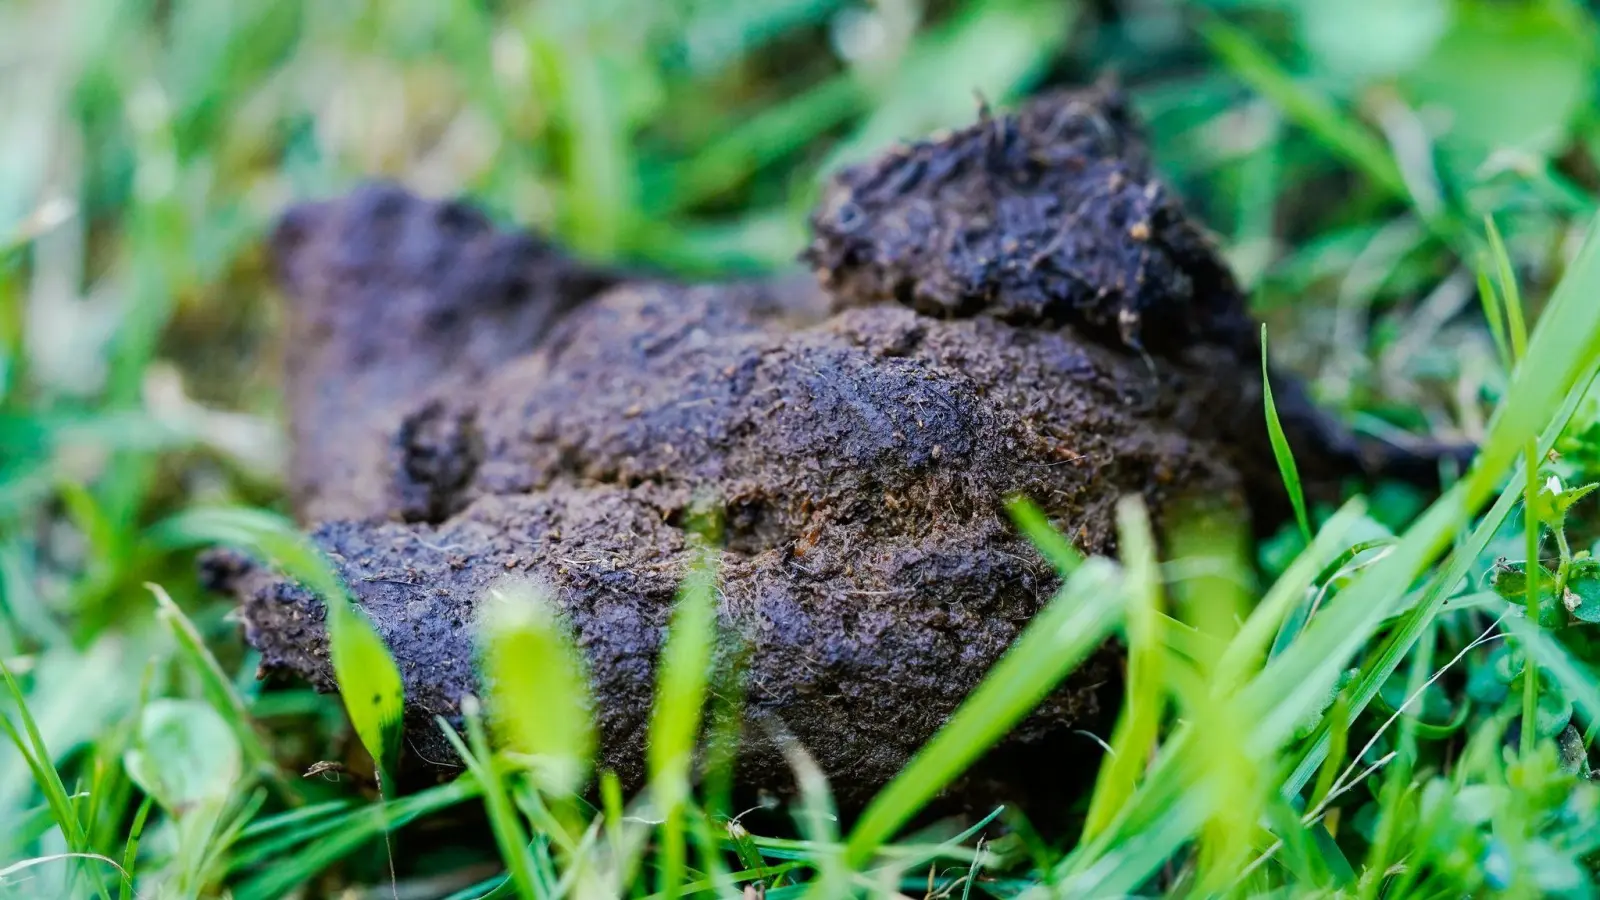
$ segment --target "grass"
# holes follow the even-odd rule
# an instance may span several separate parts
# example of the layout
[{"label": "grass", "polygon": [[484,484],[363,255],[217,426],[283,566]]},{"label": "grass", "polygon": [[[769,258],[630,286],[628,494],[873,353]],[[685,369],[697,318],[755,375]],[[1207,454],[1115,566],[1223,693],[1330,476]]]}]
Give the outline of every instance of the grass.
[{"label": "grass", "polygon": [[[1332,20],[1311,3],[1081,4],[1026,0],[860,5],[827,0],[501,5],[470,2],[351,4],[16,0],[0,7],[0,778],[0,897],[732,897],[1106,897],[1593,897],[1600,864],[1600,787],[1591,780],[1590,747],[1600,728],[1600,517],[1589,487],[1599,480],[1600,240],[1590,235],[1600,183],[1594,17],[1565,0],[1354,2]],[[283,203],[379,174],[475,198],[503,219],[539,226],[591,257],[647,262],[688,274],[770,271],[791,265],[821,173],[895,139],[970,119],[974,89],[1001,105],[1052,79],[1076,80],[1115,65],[1146,116],[1159,162],[1242,270],[1280,367],[1309,377],[1322,401],[1374,433],[1431,433],[1476,441],[1479,458],[1436,499],[1379,484],[1335,510],[1305,507],[1290,446],[1273,443],[1297,517],[1258,547],[1244,547],[1219,520],[1156,536],[1136,502],[1119,505],[1121,560],[1084,558],[1025,501],[1012,516],[1064,579],[1059,593],[941,731],[855,821],[841,821],[805,747],[788,748],[801,790],[785,819],[728,808],[725,772],[692,782],[688,762],[728,720],[712,654],[713,557],[683,585],[651,725],[650,788],[633,797],[592,766],[593,737],[567,635],[516,585],[479,648],[494,685],[457,740],[468,770],[449,783],[403,794],[391,789],[399,684],[388,656],[327,566],[284,519],[273,358],[277,319],[257,248]],[[1071,810],[1005,809],[974,821],[908,822],[1108,634],[1128,648],[1123,705],[1094,786]],[[335,605],[339,672],[351,705],[295,687],[262,687],[224,604],[197,585],[193,551],[220,542],[272,558]],[[1037,835],[1029,817],[1069,820],[1067,834]]]}]

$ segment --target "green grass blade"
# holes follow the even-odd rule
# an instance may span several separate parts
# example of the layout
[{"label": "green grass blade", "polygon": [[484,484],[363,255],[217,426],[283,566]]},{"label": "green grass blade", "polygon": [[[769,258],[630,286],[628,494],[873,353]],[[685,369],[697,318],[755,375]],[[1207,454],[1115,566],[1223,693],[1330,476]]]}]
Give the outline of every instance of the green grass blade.
[{"label": "green grass blade", "polygon": [[1016,526],[1064,579],[1074,571],[1084,562],[1084,554],[1071,544],[1067,538],[1051,526],[1045,514],[1033,502],[1021,497],[1013,497],[1006,502],[1007,510]]},{"label": "green grass blade", "polygon": [[694,749],[700,731],[716,634],[716,573],[714,552],[703,541],[681,588],[660,663],[656,696],[651,715],[647,759],[652,800],[663,823],[659,891],[672,898],[687,878],[684,820]]},{"label": "green grass blade", "polygon": [[752,877],[767,886],[771,886],[765,861],[746,828],[737,822],[731,822],[726,827],[729,842],[735,855],[743,869],[755,873]]},{"label": "green grass blade", "polygon": [[[30,845],[55,826],[55,815],[52,806],[45,804],[25,811],[16,816],[14,824],[8,825],[9,833],[0,834],[0,857],[9,856]],[[70,797],[75,802],[88,798],[87,792],[81,792]]]},{"label": "green grass blade", "polygon": [[347,589],[337,572],[311,541],[288,520],[263,510],[239,507],[212,507],[187,510],[151,526],[146,539],[155,547],[171,550],[223,545],[235,547],[257,553],[327,601],[347,597]]},{"label": "green grass blade", "polygon": [[1288,494],[1304,541],[1309,546],[1312,541],[1313,533],[1307,510],[1303,488],[1293,453],[1282,427],[1273,397],[1268,359],[1267,327],[1264,323],[1261,328],[1261,363],[1265,412],[1270,441],[1284,486]]},{"label": "green grass blade", "polygon": [[398,763],[401,730],[403,725],[404,689],[398,666],[370,620],[352,604],[333,602],[329,604],[328,627],[330,657],[351,722],[363,745],[375,761],[387,790],[395,784],[393,776]]},{"label": "green grass blade", "polygon": [[715,137],[680,169],[671,198],[672,210],[679,210],[713,199],[738,185],[740,181],[829,128],[838,127],[868,101],[868,95],[858,79],[848,74],[841,74],[813,86],[800,96],[757,112],[748,118],[735,123],[728,131]]},{"label": "green grass blade", "polygon": [[[89,836],[78,812],[73,793],[67,790],[26,702],[26,697],[4,660],[0,657],[0,677],[16,709],[23,730],[19,732],[8,714],[0,713],[0,727],[16,748],[32,774],[37,788],[43,794],[55,820],[65,839],[70,852],[66,858],[81,859],[93,857]],[[98,894],[105,900],[109,900],[109,893],[97,875],[91,874]]]},{"label": "green grass blade", "polygon": [[[1417,762],[1417,716],[1401,717],[1393,760],[1385,771],[1383,781],[1378,790],[1377,832],[1371,842],[1365,866],[1368,871],[1377,872],[1388,871],[1406,852],[1405,847],[1397,842],[1404,832],[1414,828],[1415,824],[1406,813],[1413,773]],[[1429,621],[1411,659],[1407,680],[1407,697],[1420,695],[1432,670],[1434,642],[1431,635],[1437,628],[1437,621]],[[1376,897],[1376,891],[1370,885],[1363,885],[1363,896]]]},{"label": "green grass blade", "polygon": [[839,847],[837,812],[826,776],[808,752],[796,742],[784,735],[782,741],[783,751],[796,778],[799,794],[795,818],[807,852],[794,858],[803,860],[816,871],[805,892],[808,897],[828,898],[842,895],[850,872],[842,862],[843,850]]},{"label": "green grass blade", "polygon": [[500,898],[514,896],[515,887],[507,876],[500,874],[483,880],[445,896],[442,900],[500,900]]},{"label": "green grass blade", "polygon": [[60,781],[59,774],[47,762],[42,766],[37,754],[18,730],[8,715],[0,714],[0,728],[15,747],[32,774],[36,785],[45,796],[46,804],[52,820],[61,830],[70,845],[83,843],[81,823],[76,815],[76,806],[70,799],[76,795],[68,795]]},{"label": "green grass blade", "polygon": [[1497,354],[1505,371],[1509,373],[1514,369],[1515,361],[1507,336],[1504,310],[1500,296],[1489,275],[1483,271],[1479,271],[1477,277],[1480,300]]},{"label": "green grass blade", "polygon": [[[1524,370],[1534,369],[1537,376],[1521,370],[1498,414],[1490,439],[1468,479],[1454,487],[1406,535],[1422,535],[1424,528],[1438,544],[1448,543],[1447,533],[1468,519],[1494,484],[1494,473],[1503,471],[1525,448],[1507,445],[1518,428],[1530,433],[1546,422],[1537,445],[1538,453],[1547,453],[1580,405],[1600,363],[1600,324],[1585,312],[1585,304],[1600,291],[1600,261],[1592,235],[1557,290],[1536,331]],[[1518,487],[1503,491],[1494,506],[1455,553],[1443,573],[1432,580],[1420,601],[1370,658],[1352,692],[1352,717],[1362,711],[1420,634],[1423,626],[1470,570],[1521,497],[1520,483],[1525,477],[1524,462],[1519,462],[1510,483]],[[1329,745],[1326,730],[1320,728],[1285,785],[1286,793],[1299,791],[1314,773]],[[1398,581],[1398,572],[1421,571],[1416,559],[1399,563],[1386,559],[1381,578]],[[1362,591],[1370,603],[1384,590],[1376,580]],[[1370,569],[1362,579],[1375,577]]]},{"label": "green grass blade", "polygon": [[44,796],[70,847],[79,853],[86,845],[86,834],[76,811],[77,807],[73,800],[76,795],[68,791],[53,763],[53,759],[28,708],[26,697],[4,660],[0,657],[0,676],[13,703],[23,730],[18,732],[9,715],[0,715],[0,724],[34,775],[35,785]]},{"label": "green grass blade", "polygon": [[1399,199],[1410,199],[1410,194],[1400,170],[1384,143],[1352,118],[1343,114],[1325,99],[1298,84],[1244,31],[1213,16],[1202,24],[1200,32],[1212,49],[1235,75],[1273,102],[1293,121],[1351,164],[1385,192]]},{"label": "green grass blade", "polygon": [[1067,39],[1080,14],[1076,5],[1051,3],[966,3],[921,36],[873,92],[871,112],[824,162],[823,172],[860,161],[898,141],[937,129],[964,126],[973,119],[975,92],[997,103],[1008,102],[1034,83],[1048,66],[1049,61]]},{"label": "green grass blade", "polygon": [[685,578],[669,628],[669,636],[662,653],[656,697],[652,711],[648,763],[653,785],[670,792],[659,800],[668,804],[685,796],[695,742],[700,728],[701,713],[707,690],[715,633],[716,596],[714,558],[708,551],[703,551]]},{"label": "green grass blade", "polygon": [[1137,829],[1117,830],[1115,842],[1099,841],[1100,853],[1075,852],[1068,859],[1052,885],[1040,886],[1021,895],[1026,900],[1073,897],[1121,897],[1131,895],[1152,873],[1171,859],[1176,849],[1192,838],[1199,823],[1204,821],[1206,800],[1201,792],[1185,790],[1152,792],[1151,787],[1163,788],[1159,769],[1152,772],[1139,798],[1159,796],[1161,813]]},{"label": "green grass blade", "polygon": [[[1451,589],[1460,583],[1518,497],[1517,489],[1501,490],[1504,473],[1516,464],[1518,485],[1525,435],[1541,433],[1540,452],[1549,448],[1579,403],[1600,362],[1600,321],[1593,317],[1590,298],[1600,294],[1600,238],[1593,230],[1555,293],[1530,342],[1529,351],[1472,470],[1413,523],[1388,554],[1358,575],[1285,653],[1269,662],[1244,691],[1252,725],[1243,739],[1255,754],[1272,755],[1327,695],[1343,666],[1388,616],[1393,598],[1405,595],[1413,581],[1439,553],[1450,547],[1458,531],[1493,494],[1501,495],[1493,511],[1457,552],[1456,557],[1366,664],[1349,692],[1351,719],[1360,714],[1417,640]],[[1066,873],[1081,878],[1093,875],[1094,890],[1131,890],[1193,835],[1208,814],[1206,795],[1185,790],[1195,775],[1189,729],[1180,728],[1163,749],[1163,755],[1113,833],[1134,846],[1113,847],[1105,841],[1090,842],[1069,858]],[[1286,796],[1298,793],[1318,768],[1331,740],[1324,720],[1282,788]],[[1107,862],[1114,848],[1118,864]]]},{"label": "green grass blade", "polygon": [[491,721],[505,748],[527,762],[541,790],[556,796],[569,796],[580,790],[587,779],[595,748],[588,678],[583,661],[549,600],[529,584],[508,582],[490,588],[481,607],[479,643]]},{"label": "green grass blade", "polygon": [[695,840],[701,872],[706,876],[703,880],[710,884],[715,895],[732,897],[742,893],[734,881],[734,877],[727,866],[717,834],[718,828],[713,819],[697,808],[696,813],[689,817],[690,830]]},{"label": "green grass blade", "polygon": [[155,799],[147,795],[141,803],[136,813],[128,835],[122,863],[124,878],[120,886],[119,895],[120,900],[132,900],[139,844],[150,811]]},{"label": "green grass blade", "polygon": [[[1429,618],[1435,613],[1453,587],[1460,584],[1485,551],[1492,537],[1520,498],[1520,492],[1506,491],[1465,542],[1459,546],[1445,570],[1431,579],[1419,603],[1413,607],[1363,668],[1349,695],[1351,719],[1375,697],[1380,686],[1395,670]],[[1286,794],[1299,793],[1321,765],[1330,747],[1330,723],[1323,721],[1283,787]],[[1563,421],[1576,409],[1578,398],[1573,397],[1558,419]],[[1515,478],[1521,478],[1520,465]]]},{"label": "green grass blade", "polygon": [[1506,318],[1513,354],[1513,362],[1519,361],[1526,356],[1528,336],[1519,289],[1514,273],[1510,256],[1492,216],[1486,215],[1485,222],[1490,258],[1495,271],[1499,289],[1498,297]]},{"label": "green grass blade", "polygon": [[1347,548],[1333,560],[1329,562],[1311,583],[1313,590],[1307,593],[1302,602],[1292,607],[1289,613],[1282,621],[1269,653],[1269,658],[1276,657],[1285,651],[1304,628],[1323,590],[1338,573],[1363,553],[1389,546],[1393,543],[1393,538],[1380,538],[1357,542]]},{"label": "green grass blade", "polygon": [[1336,513],[1276,581],[1225,648],[1214,673],[1217,683],[1230,686],[1242,684],[1270,652],[1270,644],[1279,627],[1298,602],[1302,600],[1326,568],[1328,558],[1341,559],[1346,554],[1340,550],[1346,536],[1366,512],[1366,502],[1357,498],[1350,501]]},{"label": "green grass blade", "polygon": [[235,873],[249,869],[286,855],[296,848],[310,844],[325,836],[343,831],[369,807],[352,810],[347,803],[342,805],[346,808],[333,815],[320,817],[320,821],[295,822],[297,826],[291,830],[280,830],[275,833],[252,836],[248,827],[241,835],[241,840],[248,841],[247,845],[236,850],[228,861],[228,872]]},{"label": "green grass blade", "polygon": [[245,703],[194,625],[172,599],[165,589],[155,583],[146,583],[145,587],[155,597],[158,606],[157,617],[173,636],[182,654],[199,678],[202,694],[228,723],[234,732],[245,757],[258,773],[271,780],[287,803],[298,804],[301,798],[284,776],[255,726]]},{"label": "green grass blade", "polygon": [[1326,717],[1330,738],[1330,748],[1318,772],[1317,779],[1306,805],[1312,809],[1319,808],[1331,792],[1340,768],[1344,765],[1348,749],[1350,716],[1348,698],[1342,693],[1336,699]]},{"label": "green grass blade", "polygon": [[[1519,363],[1526,358],[1528,337],[1519,290],[1507,249],[1492,216],[1486,214],[1485,223],[1491,260],[1495,269],[1513,351],[1514,361]],[[1539,556],[1538,549],[1542,524],[1534,513],[1539,489],[1539,453],[1534,436],[1530,434],[1524,453],[1525,558],[1532,569]],[[1523,723],[1533,722],[1536,713],[1539,683],[1537,678],[1526,678],[1523,683]],[[1540,598],[1540,579],[1529,579],[1525,600],[1527,615],[1537,623]],[[1520,753],[1526,757],[1533,752],[1536,735],[1534,729],[1524,726],[1520,731]]]},{"label": "green grass blade", "polygon": [[548,16],[528,17],[524,37],[540,81],[538,89],[549,98],[562,126],[558,133],[564,138],[565,176],[569,189],[562,196],[563,237],[579,251],[598,257],[615,255],[630,224],[636,198],[636,167],[628,135],[625,108],[607,95],[609,67],[584,29],[561,23]]},{"label": "green grass blade", "polygon": [[200,871],[206,872],[205,883],[217,882],[226,871],[234,848],[244,831],[259,813],[266,801],[268,793],[264,788],[258,788],[240,802],[233,814],[218,827],[214,838],[207,843],[207,851]]},{"label": "green grass blade", "polygon": [[118,540],[118,529],[89,488],[79,482],[63,481],[58,486],[57,493],[67,517],[89,542],[91,558],[113,565],[120,557],[120,546]]},{"label": "green grass blade", "polygon": [[452,782],[391,801],[379,801],[339,818],[324,832],[325,837],[288,852],[287,848],[255,855],[264,868],[262,873],[237,885],[233,893],[235,900],[277,900],[292,893],[296,888],[388,831],[399,829],[417,819],[463,802],[479,795],[481,788],[477,778],[466,774]]},{"label": "green grass blade", "polygon": [[[1536,512],[1536,501],[1541,487],[1538,472],[1539,456],[1535,438],[1529,437],[1524,455],[1523,505],[1524,514],[1525,558],[1530,572],[1537,571],[1541,529],[1543,525]],[[1538,697],[1538,678],[1531,677],[1523,679],[1523,724],[1535,721]],[[1528,579],[1525,595],[1525,609],[1530,621],[1538,622],[1542,579],[1534,577]],[[1535,729],[1523,726],[1520,730],[1520,753],[1526,757],[1533,752],[1536,738]]]},{"label": "green grass blade", "polygon": [[1029,712],[1068,673],[1105,640],[1122,609],[1122,593],[1116,569],[1110,562],[1090,560],[1075,572],[1049,604],[1035,616],[1014,645],[938,733],[917,754],[904,770],[873,799],[850,835],[846,849],[846,864],[859,869],[914,813]]},{"label": "green grass blade", "polygon": [[1273,858],[1282,861],[1293,874],[1296,883],[1305,889],[1326,888],[1330,880],[1340,883],[1354,883],[1355,873],[1347,858],[1319,822],[1308,826],[1303,823],[1298,812],[1280,797],[1269,798],[1266,815],[1272,832],[1282,843],[1282,850]]},{"label": "green grass blade", "polygon": [[295,809],[253,821],[241,834],[241,839],[254,839],[297,826],[304,826],[337,814],[349,812],[352,802],[348,799],[337,799]]},{"label": "green grass blade", "polygon": [[[1287,654],[1274,661],[1257,681],[1258,699],[1281,694],[1284,686],[1324,688],[1386,614],[1385,598],[1403,594],[1431,560],[1450,546],[1457,531],[1499,488],[1505,473],[1515,465],[1529,436],[1541,435],[1536,450],[1544,454],[1554,442],[1600,364],[1600,320],[1593,315],[1592,298],[1600,294],[1600,241],[1592,231],[1554,294],[1536,330],[1510,390],[1492,422],[1489,436],[1472,470],[1421,517],[1384,558],[1357,576],[1331,611],[1309,626],[1304,641],[1318,631],[1311,653]],[[1353,713],[1359,713],[1417,638],[1444,598],[1443,594],[1466,573],[1451,566],[1452,579],[1411,612],[1381,650],[1381,663],[1364,675],[1353,697]],[[1296,791],[1315,767],[1303,765],[1296,773]],[[1456,559],[1466,562],[1476,540],[1469,540]],[[1281,719],[1270,724],[1268,735],[1290,728]],[[1502,517],[1511,508],[1508,502],[1499,512]]]},{"label": "green grass blade", "polygon": [[527,900],[544,896],[536,882],[535,870],[537,866],[530,849],[528,840],[509,795],[507,787],[496,767],[483,731],[476,702],[469,698],[462,704],[471,748],[466,745],[444,719],[438,720],[438,726],[482,787],[482,796],[503,862],[519,896]]},{"label": "green grass blade", "polygon": [[348,715],[364,747],[373,758],[384,784],[391,785],[398,758],[403,712],[404,685],[397,665],[370,619],[351,602],[349,591],[334,567],[309,539],[281,517],[256,509],[225,507],[188,510],[155,525],[148,539],[157,547],[176,548],[226,544],[259,553],[322,598],[326,606],[330,657]]},{"label": "green grass blade", "polygon": [[629,854],[625,838],[624,806],[620,781],[615,772],[608,770],[601,774],[600,785],[601,802],[610,868],[614,878],[613,886],[619,894],[625,885],[632,882],[637,859]]},{"label": "green grass blade", "polygon": [[1128,601],[1125,626],[1128,654],[1123,708],[1111,742],[1111,752],[1102,764],[1080,839],[1088,840],[1105,829],[1116,811],[1128,802],[1154,745],[1165,705],[1164,674],[1164,598],[1154,539],[1148,513],[1139,497],[1126,497],[1118,503],[1119,542]]}]

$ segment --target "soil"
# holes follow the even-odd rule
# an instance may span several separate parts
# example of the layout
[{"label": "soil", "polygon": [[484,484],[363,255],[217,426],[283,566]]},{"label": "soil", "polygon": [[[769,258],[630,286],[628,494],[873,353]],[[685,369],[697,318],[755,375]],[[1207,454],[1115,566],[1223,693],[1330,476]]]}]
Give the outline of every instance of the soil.
[{"label": "soil", "polygon": [[[473,625],[479,595],[508,572],[534,579],[558,602],[588,659],[605,766],[639,787],[655,662],[677,586],[694,553],[685,526],[696,503],[711,502],[724,520],[719,618],[724,659],[740,659],[748,727],[737,765],[742,784],[784,791],[792,780],[772,732],[789,733],[817,760],[846,809],[859,805],[900,770],[994,664],[1058,585],[1053,571],[1009,524],[1004,499],[1031,497],[1085,553],[1114,553],[1113,507],[1122,495],[1139,494],[1158,517],[1195,498],[1273,524],[1287,510],[1263,424],[1259,348],[1240,293],[1206,235],[1151,171],[1140,130],[1113,86],[1043,96],[1012,114],[984,113],[973,127],[901,148],[837,176],[813,218],[816,285],[634,282],[579,266],[535,237],[497,232],[473,212],[382,186],[289,213],[274,242],[297,338],[288,376],[295,440],[294,501],[401,663],[407,690],[407,740],[413,765],[448,773],[455,761],[432,716],[458,719],[462,697],[475,691]],[[983,803],[1091,774],[1100,749],[1075,729],[1103,730],[1119,696],[1120,653],[1108,645],[1078,670],[954,791]],[[246,635],[269,670],[288,671],[332,691],[321,603],[271,570],[231,553],[206,558],[211,583],[239,597]],[[1331,495],[1343,479],[1398,465],[1426,479],[1427,457],[1390,449],[1375,457],[1315,410],[1295,383],[1274,379],[1279,407],[1312,490]]]}]

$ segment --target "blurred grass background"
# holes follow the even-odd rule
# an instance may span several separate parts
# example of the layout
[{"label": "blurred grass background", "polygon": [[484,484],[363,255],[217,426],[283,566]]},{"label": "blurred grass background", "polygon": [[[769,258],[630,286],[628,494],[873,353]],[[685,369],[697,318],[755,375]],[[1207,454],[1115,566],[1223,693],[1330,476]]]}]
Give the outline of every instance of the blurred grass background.
[{"label": "blurred grass background", "polygon": [[[22,677],[45,739],[63,765],[109,773],[140,697],[194,694],[195,682],[156,623],[146,580],[166,585],[237,680],[286,762],[327,759],[343,733],[337,705],[303,691],[260,692],[224,605],[198,591],[189,557],[150,541],[148,524],[198,503],[230,502],[277,507],[283,451],[277,372],[279,317],[259,241],[286,204],[388,176],[431,195],[468,194],[501,220],[547,231],[585,255],[708,276],[792,267],[819,180],[841,163],[973,116],[978,96],[1003,105],[1034,91],[1118,72],[1147,119],[1161,169],[1219,236],[1272,331],[1275,356],[1312,379],[1319,397],[1360,427],[1479,440],[1507,379],[1477,308],[1483,216],[1493,214],[1535,317],[1595,210],[1600,167],[1595,18],[1590,6],[1564,0],[1081,0],[691,0],[288,2],[252,0],[3,0],[0,4],[0,657]],[[28,769],[0,755],[0,823],[37,806]],[[1576,439],[1564,445],[1574,478],[1600,470],[1600,443]],[[1374,515],[1395,526],[1418,508],[1416,497],[1378,497]]]}]

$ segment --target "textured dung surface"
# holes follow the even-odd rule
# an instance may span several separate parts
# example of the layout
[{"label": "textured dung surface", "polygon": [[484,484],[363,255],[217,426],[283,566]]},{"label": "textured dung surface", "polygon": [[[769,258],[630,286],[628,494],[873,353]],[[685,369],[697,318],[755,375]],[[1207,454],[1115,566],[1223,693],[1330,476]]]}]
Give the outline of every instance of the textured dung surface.
[{"label": "textured dung surface", "polygon": [[1079,93],[1046,95],[1010,115],[983,114],[977,123],[954,134],[910,144],[838,174],[813,216],[815,238],[806,254],[842,303],[871,303],[892,296],[931,316],[965,315],[981,311],[1018,324],[1073,323],[1118,336],[1130,345],[1170,348],[1197,341],[1243,346],[1250,333],[1233,279],[1200,228],[1186,216],[1178,199],[1154,176],[1141,131],[1123,94],[1107,86]]},{"label": "textured dung surface", "polygon": [[294,302],[287,361],[294,446],[291,479],[296,507],[308,520],[369,515],[385,509],[384,476],[392,443],[406,440],[393,426],[421,392],[470,383],[537,343],[553,319],[616,279],[614,275],[574,264],[555,248],[532,235],[497,232],[481,213],[461,203],[426,201],[389,184],[372,184],[340,200],[296,206],[279,224],[271,241],[279,279]]},{"label": "textured dung surface", "polygon": [[[1120,493],[1138,491],[1159,508],[1177,487],[1238,498],[1238,478],[1214,440],[1183,426],[1224,382],[1171,368],[1158,387],[1141,359],[1079,340],[1068,330],[1027,330],[986,318],[939,322],[898,306],[852,309],[808,328],[782,328],[777,307],[760,288],[636,286],[616,289],[568,316],[542,347],[476,387],[425,403],[400,429],[420,420],[455,423],[424,454],[450,459],[449,436],[467,431],[481,454],[468,477],[428,483],[402,461],[395,495],[434,497],[432,506],[456,511],[439,522],[340,521],[321,524],[314,537],[330,551],[404,665],[419,758],[447,759],[448,749],[427,723],[473,690],[471,626],[475,601],[492,581],[512,571],[539,579],[561,603],[591,663],[607,764],[637,784],[655,653],[689,550],[679,526],[697,494],[716,498],[724,517],[722,622],[729,645],[745,649],[748,706],[783,723],[839,783],[842,801],[858,800],[893,775],[1000,656],[1054,588],[1054,575],[1005,523],[1001,500],[1016,492],[1039,499],[1090,552],[1111,549],[1112,507]],[[261,569],[219,570],[243,598],[247,634],[269,667],[293,670],[330,689],[319,603]],[[1115,672],[1103,657],[1077,674],[1014,740],[1036,742],[1097,721]],[[788,773],[775,751],[755,735],[743,769],[752,783],[783,783]]]},{"label": "textured dung surface", "polygon": [[[930,737],[1048,599],[1057,580],[1002,513],[1005,497],[1028,495],[1087,553],[1113,551],[1113,506],[1123,494],[1139,494],[1159,516],[1185,495],[1278,515],[1284,506],[1262,421],[1259,359],[1237,290],[1199,232],[1155,179],[1121,98],[1102,90],[1057,96],[841,174],[815,217],[817,238],[808,253],[825,295],[764,285],[679,286],[631,282],[576,303],[609,279],[574,269],[533,239],[491,232],[475,217],[385,191],[291,214],[277,242],[301,347],[289,379],[299,453],[294,480],[299,507],[402,663],[413,760],[449,769],[451,753],[431,722],[474,690],[472,627],[481,592],[509,572],[538,580],[560,605],[587,655],[595,687],[604,763],[637,787],[657,653],[676,587],[691,557],[681,525],[697,500],[716,504],[725,522],[719,614],[724,654],[741,657],[751,723],[780,724],[813,754],[848,807],[869,797]],[[977,800],[1087,773],[1098,750],[1073,729],[1102,727],[1116,700],[1119,662],[1109,648],[1078,670],[965,784]],[[239,596],[247,635],[265,663],[332,690],[321,604],[267,570],[223,553],[206,561],[212,583]],[[1353,443],[1329,426],[1287,381],[1277,392],[1304,471],[1315,488],[1360,468]],[[790,774],[763,727],[750,727],[739,765],[746,785],[783,788]]]}]

